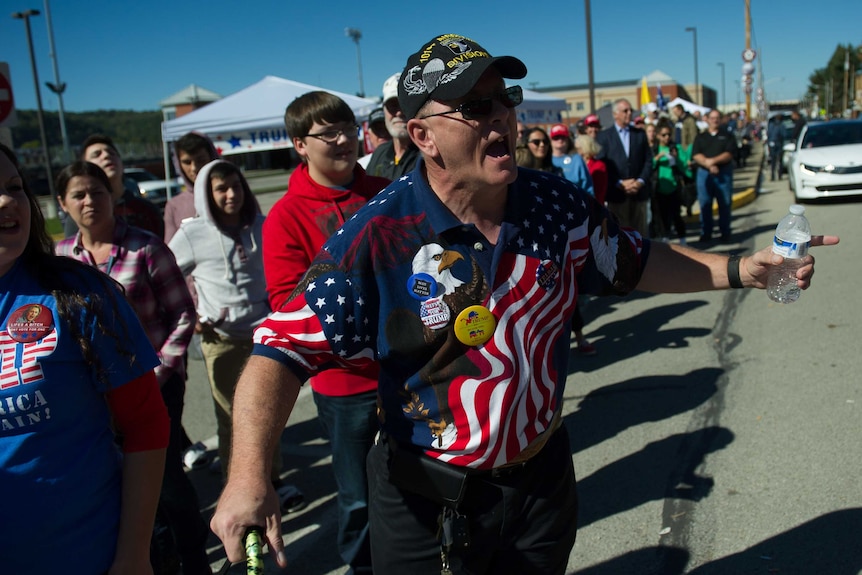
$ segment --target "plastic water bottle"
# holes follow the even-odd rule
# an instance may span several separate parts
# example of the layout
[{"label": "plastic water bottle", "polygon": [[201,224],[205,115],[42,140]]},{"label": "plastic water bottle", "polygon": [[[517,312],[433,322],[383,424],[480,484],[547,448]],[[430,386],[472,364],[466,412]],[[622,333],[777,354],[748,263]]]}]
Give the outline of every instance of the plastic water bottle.
[{"label": "plastic water bottle", "polygon": [[810,226],[808,221],[804,215],[805,209],[802,205],[795,204],[790,206],[788,214],[782,218],[777,227],[773,242],[773,253],[783,256],[786,260],[779,266],[773,267],[768,278],[767,295],[773,301],[780,303],[792,303],[798,299],[801,291],[797,285],[796,273],[801,264],[801,259],[807,254],[811,237]]}]

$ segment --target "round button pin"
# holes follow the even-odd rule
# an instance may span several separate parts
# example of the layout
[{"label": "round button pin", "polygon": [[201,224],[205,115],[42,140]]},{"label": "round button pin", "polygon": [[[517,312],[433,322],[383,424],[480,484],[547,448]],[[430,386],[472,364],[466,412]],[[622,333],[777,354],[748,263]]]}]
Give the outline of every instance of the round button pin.
[{"label": "round button pin", "polygon": [[407,281],[407,289],[412,298],[423,301],[437,296],[437,283],[432,276],[426,273],[418,273],[410,276]]},{"label": "round button pin", "polygon": [[449,322],[451,317],[451,313],[450,309],[443,299],[434,297],[426,299],[421,303],[420,310],[420,319],[426,327],[436,330],[445,327]]},{"label": "round button pin", "polygon": [[53,317],[50,309],[40,304],[33,303],[20,307],[13,311],[7,324],[7,332],[12,339],[21,343],[35,342],[41,339],[53,331]]},{"label": "round button pin", "polygon": [[454,329],[456,337],[460,342],[466,345],[475,346],[481,345],[490,340],[496,327],[496,319],[487,307],[479,305],[473,305],[462,310],[457,316]]}]

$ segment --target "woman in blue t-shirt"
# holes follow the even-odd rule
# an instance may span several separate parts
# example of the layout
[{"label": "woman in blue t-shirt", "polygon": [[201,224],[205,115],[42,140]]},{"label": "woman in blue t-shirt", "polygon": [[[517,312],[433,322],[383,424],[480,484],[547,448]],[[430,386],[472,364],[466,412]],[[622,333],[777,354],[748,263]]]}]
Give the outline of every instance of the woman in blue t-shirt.
[{"label": "woman in blue t-shirt", "polygon": [[0,530],[1,571],[19,575],[70,572],[85,574],[151,574],[150,542],[168,438],[168,417],[153,370],[159,361],[137,319],[117,285],[106,276],[71,259],[55,256],[38,203],[24,181],[13,151],[0,144],[0,357],[0,482],[6,495]]}]

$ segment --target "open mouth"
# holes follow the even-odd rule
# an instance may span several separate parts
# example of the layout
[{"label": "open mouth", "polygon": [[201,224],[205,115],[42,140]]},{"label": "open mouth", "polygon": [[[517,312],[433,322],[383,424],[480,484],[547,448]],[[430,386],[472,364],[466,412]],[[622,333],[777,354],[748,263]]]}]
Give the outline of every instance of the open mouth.
[{"label": "open mouth", "polygon": [[509,143],[508,139],[504,137],[501,137],[487,145],[486,154],[492,157],[501,158],[506,157],[511,155]]}]

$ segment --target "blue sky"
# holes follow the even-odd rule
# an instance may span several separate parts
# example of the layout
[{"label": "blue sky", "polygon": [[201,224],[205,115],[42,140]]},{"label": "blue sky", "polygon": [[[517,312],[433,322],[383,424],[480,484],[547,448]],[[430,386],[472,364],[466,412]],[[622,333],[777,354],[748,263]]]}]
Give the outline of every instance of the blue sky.
[{"label": "blue sky", "polygon": [[[226,96],[270,74],[350,94],[359,90],[356,44],[344,34],[346,26],[362,30],[360,44],[364,87],[367,96],[378,96],[384,79],[404,66],[407,56],[436,34],[458,33],[472,38],[494,55],[510,54],[520,57],[530,70],[522,85],[544,87],[588,82],[584,2],[560,0],[526,1],[416,2],[258,0],[244,3],[215,0],[206,3],[156,0],[134,2],[53,0],[50,7],[60,79],[68,84],[63,103],[66,111],[106,109],[156,110],[160,101],[193,83]],[[628,0],[595,0],[591,1],[595,81],[636,79],[658,68],[683,84],[694,82],[693,35],[684,28],[697,27],[699,81],[715,89],[721,100],[721,67],[716,64],[724,61],[727,102],[736,101],[745,44],[744,0],[669,2],[665,4]],[[817,2],[751,0],[752,44],[759,51],[768,99],[798,98],[806,89],[809,74],[825,65],[838,44],[862,44],[862,4],[857,0],[821,0]],[[43,84],[54,79],[43,0],[8,0],[0,17],[0,60],[9,63],[17,109],[35,109],[36,101],[23,21],[10,18],[9,13],[35,7],[43,14],[30,18],[44,110],[57,110],[57,98]]]}]

